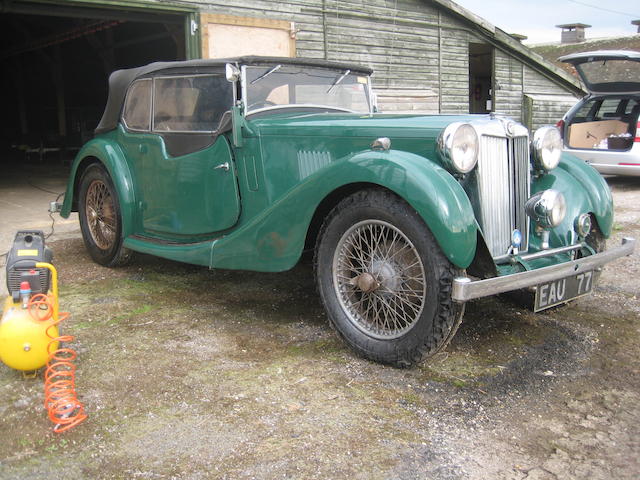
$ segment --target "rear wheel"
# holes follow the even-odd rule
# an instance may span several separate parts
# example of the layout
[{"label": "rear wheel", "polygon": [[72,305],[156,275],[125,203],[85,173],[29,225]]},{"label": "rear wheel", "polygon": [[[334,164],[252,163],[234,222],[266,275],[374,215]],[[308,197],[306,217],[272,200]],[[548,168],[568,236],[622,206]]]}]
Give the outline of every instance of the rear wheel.
[{"label": "rear wheel", "polygon": [[355,193],[336,206],[327,218],[321,230],[316,250],[316,278],[320,294],[332,325],[352,348],[361,355],[375,361],[401,367],[409,367],[434,354],[446,345],[455,332],[462,318],[463,306],[451,301],[451,283],[457,271],[442,253],[433,236],[417,213],[405,202],[394,194],[381,190],[366,190]]},{"label": "rear wheel", "polygon": [[102,265],[112,267],[119,266],[127,263],[131,256],[131,251],[122,246],[122,219],[116,191],[112,181],[109,175],[102,165],[94,164],[87,168],[81,179],[78,202],[79,217],[84,243],[92,259]]}]

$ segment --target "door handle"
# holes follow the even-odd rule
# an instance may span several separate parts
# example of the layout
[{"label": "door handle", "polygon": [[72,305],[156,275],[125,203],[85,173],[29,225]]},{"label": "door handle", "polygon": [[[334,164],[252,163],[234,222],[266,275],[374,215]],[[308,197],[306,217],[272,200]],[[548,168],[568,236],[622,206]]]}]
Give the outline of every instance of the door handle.
[{"label": "door handle", "polygon": [[229,172],[230,166],[229,162],[224,162],[226,163],[223,163],[214,167],[214,171],[216,169],[222,169]]}]

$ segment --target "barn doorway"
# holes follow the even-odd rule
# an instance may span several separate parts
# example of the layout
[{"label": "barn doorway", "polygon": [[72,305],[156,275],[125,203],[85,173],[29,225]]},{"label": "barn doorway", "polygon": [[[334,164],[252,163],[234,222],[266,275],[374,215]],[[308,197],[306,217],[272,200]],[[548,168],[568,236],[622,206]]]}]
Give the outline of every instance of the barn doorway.
[{"label": "barn doorway", "polygon": [[90,138],[102,114],[107,98],[107,80],[110,73],[117,69],[142,65],[155,61],[184,59],[190,57],[187,32],[190,19],[188,12],[172,12],[144,9],[118,9],[70,6],[70,2],[60,2],[56,5],[19,2],[3,2],[0,17],[0,62],[3,74],[0,78],[0,104],[4,105],[0,127],[0,168],[30,164],[49,166],[60,164],[68,164],[83,143]]},{"label": "barn doorway", "polygon": [[494,110],[493,101],[493,60],[494,54],[492,46],[484,43],[469,43],[469,84],[470,88],[469,101],[469,113],[488,113]]}]

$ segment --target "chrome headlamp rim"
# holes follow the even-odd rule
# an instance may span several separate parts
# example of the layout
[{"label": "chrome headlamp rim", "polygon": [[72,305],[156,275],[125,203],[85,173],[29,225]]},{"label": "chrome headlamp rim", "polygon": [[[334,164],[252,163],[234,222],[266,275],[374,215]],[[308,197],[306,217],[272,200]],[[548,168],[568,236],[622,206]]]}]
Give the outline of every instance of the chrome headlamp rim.
[{"label": "chrome headlamp rim", "polygon": [[448,125],[441,133],[438,139],[438,150],[441,157],[447,168],[452,172],[464,174],[473,170],[477,164],[479,152],[479,138],[474,128],[471,124],[462,122],[455,122]]},{"label": "chrome headlamp rim", "polygon": [[544,126],[539,128],[535,131],[531,145],[532,155],[534,163],[534,167],[538,170],[550,171],[557,167],[559,163],[563,147],[563,143],[561,135],[558,129],[553,126]]},{"label": "chrome headlamp rim", "polygon": [[561,224],[566,215],[566,201],[564,196],[561,192],[551,189],[536,193],[525,203],[525,210],[528,216],[533,220],[541,227],[545,229],[554,228]]},{"label": "chrome headlamp rim", "polygon": [[583,213],[576,218],[574,227],[580,238],[584,238],[589,235],[591,231],[592,225],[591,215],[587,213]]}]

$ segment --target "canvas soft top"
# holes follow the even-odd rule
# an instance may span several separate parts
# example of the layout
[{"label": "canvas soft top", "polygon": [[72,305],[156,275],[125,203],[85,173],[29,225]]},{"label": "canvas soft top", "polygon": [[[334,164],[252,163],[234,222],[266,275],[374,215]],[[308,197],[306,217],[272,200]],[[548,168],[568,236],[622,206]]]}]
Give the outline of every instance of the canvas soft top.
[{"label": "canvas soft top", "polygon": [[228,63],[244,65],[282,64],[329,68],[341,70],[349,69],[354,72],[369,75],[373,72],[370,68],[362,66],[318,59],[312,59],[281,57],[244,56],[240,57],[220,59],[201,59],[184,61],[164,62],[156,62],[139,67],[114,71],[109,78],[109,91],[107,103],[102,117],[95,131],[96,134],[102,133],[115,129],[118,124],[126,93],[131,83],[139,78],[158,73],[209,73],[213,71],[218,71]]}]

